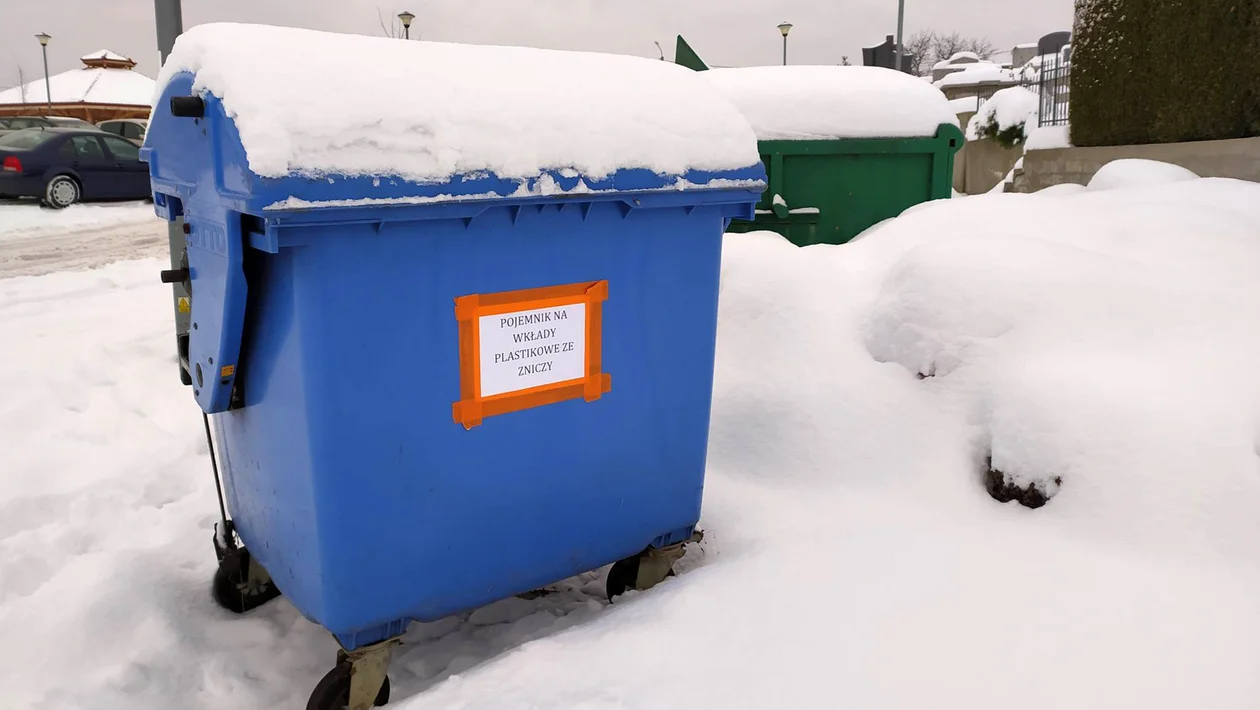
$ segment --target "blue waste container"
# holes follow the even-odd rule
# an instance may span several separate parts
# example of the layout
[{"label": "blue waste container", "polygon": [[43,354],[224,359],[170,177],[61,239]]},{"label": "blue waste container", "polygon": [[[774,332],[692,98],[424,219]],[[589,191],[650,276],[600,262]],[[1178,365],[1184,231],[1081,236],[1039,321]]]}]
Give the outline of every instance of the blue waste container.
[{"label": "blue waste container", "polygon": [[366,175],[261,177],[253,174],[236,124],[215,94],[195,90],[192,72],[172,77],[155,105],[144,149],[159,215],[184,225],[187,266],[162,273],[166,282],[184,282],[191,293],[191,329],[181,340],[181,364],[206,417],[227,510],[215,536],[221,562],[215,594],[226,607],[242,612],[281,593],[306,617],[331,631],[343,649],[336,667],[321,684],[324,694],[388,693],[381,654],[412,620],[433,620],[614,563],[611,593],[660,581],[683,543],[694,540],[701,509],[712,388],[722,232],[732,218],[750,220],[766,178],[759,161],[741,169],[670,176],[628,166],[596,180],[562,169],[522,181],[480,173],[431,184]]}]

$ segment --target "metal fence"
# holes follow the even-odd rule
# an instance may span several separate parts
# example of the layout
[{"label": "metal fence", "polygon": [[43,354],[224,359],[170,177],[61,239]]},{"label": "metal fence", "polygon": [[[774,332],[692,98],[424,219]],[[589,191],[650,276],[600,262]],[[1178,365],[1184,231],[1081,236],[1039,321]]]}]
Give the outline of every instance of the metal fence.
[{"label": "metal fence", "polygon": [[1023,87],[1038,95],[1040,104],[1039,109],[1039,126],[1055,126],[1068,124],[1070,111],[1070,80],[1071,68],[1070,55],[1065,59],[1061,54],[1043,55],[1039,67],[1026,69],[1020,80]]}]

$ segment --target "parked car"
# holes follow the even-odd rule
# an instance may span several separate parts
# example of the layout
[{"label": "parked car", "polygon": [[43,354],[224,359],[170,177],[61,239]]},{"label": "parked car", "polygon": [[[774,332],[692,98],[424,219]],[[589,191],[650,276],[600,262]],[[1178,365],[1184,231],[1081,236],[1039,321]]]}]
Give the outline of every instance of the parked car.
[{"label": "parked car", "polygon": [[51,127],[56,127],[86,129],[93,129],[97,127],[86,121],[77,118],[56,116],[43,116],[41,118],[49,123]]},{"label": "parked car", "polygon": [[0,137],[0,197],[38,197],[48,206],[60,209],[80,201],[97,200],[143,199],[151,197],[148,166],[140,161],[139,148],[132,142],[93,128],[89,130],[62,128],[29,128]]},{"label": "parked car", "polygon": [[103,131],[125,138],[141,146],[147,129],[148,121],[144,119],[115,119],[101,122],[96,125]]},{"label": "parked car", "polygon": [[87,129],[97,128],[90,123],[78,119],[65,117],[27,116],[11,116],[9,117],[0,117],[0,136],[20,130],[43,127],[47,128],[56,127]]}]

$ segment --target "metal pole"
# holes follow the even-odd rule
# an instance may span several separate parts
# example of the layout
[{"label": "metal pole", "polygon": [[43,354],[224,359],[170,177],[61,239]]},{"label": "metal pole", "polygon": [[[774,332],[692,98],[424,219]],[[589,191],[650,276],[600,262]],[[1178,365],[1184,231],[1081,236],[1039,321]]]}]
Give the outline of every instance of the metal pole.
[{"label": "metal pole", "polygon": [[898,5],[897,36],[897,55],[895,61],[895,67],[897,71],[903,71],[903,36],[904,24],[905,0],[899,0]]},{"label": "metal pole", "polygon": [[404,25],[404,33],[405,37],[404,38],[405,40],[409,40],[409,27],[408,25]]},{"label": "metal pole", "polygon": [[155,15],[158,45],[160,56],[164,64],[171,51],[176,39],[182,32],[182,11],[181,0],[155,0]]},{"label": "metal pole", "polygon": [[783,37],[783,65],[786,66],[787,62],[787,44],[788,38],[786,34]]},{"label": "metal pole", "polygon": [[43,61],[45,77],[46,91],[46,102],[49,115],[52,113],[52,108],[50,84],[47,54],[47,48],[46,44],[42,44]]}]

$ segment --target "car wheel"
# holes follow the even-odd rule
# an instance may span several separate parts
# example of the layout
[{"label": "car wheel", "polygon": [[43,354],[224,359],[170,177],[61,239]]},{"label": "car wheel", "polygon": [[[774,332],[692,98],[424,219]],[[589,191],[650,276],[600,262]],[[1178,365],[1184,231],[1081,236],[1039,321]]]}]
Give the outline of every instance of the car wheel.
[{"label": "car wheel", "polygon": [[81,196],[79,185],[73,178],[65,175],[58,175],[48,182],[45,191],[44,202],[51,207],[58,209],[63,209],[79,201]]}]

